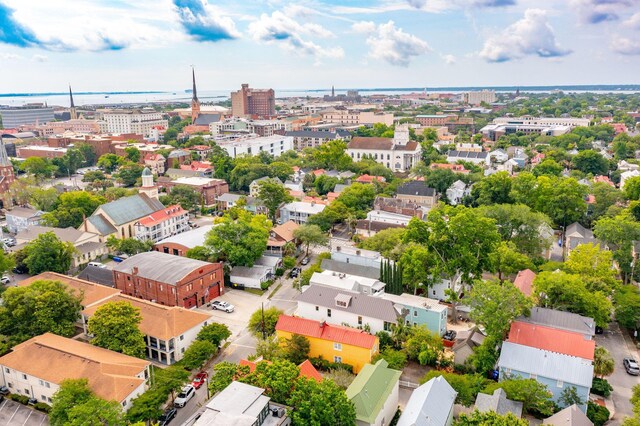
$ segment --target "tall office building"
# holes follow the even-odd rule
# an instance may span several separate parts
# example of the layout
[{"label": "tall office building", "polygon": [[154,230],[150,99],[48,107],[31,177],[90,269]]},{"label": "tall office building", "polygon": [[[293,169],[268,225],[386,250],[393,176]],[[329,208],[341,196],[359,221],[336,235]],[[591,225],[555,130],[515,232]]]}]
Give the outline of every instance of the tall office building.
[{"label": "tall office building", "polygon": [[275,93],[273,89],[251,89],[248,84],[242,84],[241,89],[231,93],[232,111],[233,116],[238,117],[272,117],[276,115],[275,110]]},{"label": "tall office building", "polygon": [[10,129],[17,128],[23,125],[28,125],[45,124],[54,120],[54,109],[41,104],[27,104],[26,106],[17,108],[4,109],[0,109],[0,115],[2,119],[2,124],[5,129]]}]

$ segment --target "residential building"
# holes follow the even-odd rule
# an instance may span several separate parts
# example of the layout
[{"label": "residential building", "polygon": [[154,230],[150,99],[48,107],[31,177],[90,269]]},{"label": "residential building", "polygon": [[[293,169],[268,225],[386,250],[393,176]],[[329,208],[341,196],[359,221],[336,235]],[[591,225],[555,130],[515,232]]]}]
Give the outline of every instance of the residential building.
[{"label": "residential building", "polygon": [[378,222],[374,220],[365,219],[361,219],[356,222],[355,230],[356,234],[366,238],[376,235],[379,232],[386,229],[397,228],[401,228],[405,226],[404,224],[397,224],[386,222]]},{"label": "residential building", "polygon": [[360,372],[364,365],[368,364],[379,351],[379,341],[377,337],[364,331],[342,326],[331,325],[327,323],[284,315],[280,315],[279,319],[276,325],[276,334],[282,343],[294,334],[305,336],[310,342],[309,358],[322,357],[327,360],[352,365],[354,374]]},{"label": "residential building", "polygon": [[279,211],[280,213],[280,220],[284,223],[289,221],[293,221],[297,224],[301,225],[306,223],[310,217],[323,211],[326,207],[326,205],[313,202],[293,201],[295,202],[288,203],[282,206]]},{"label": "residential building", "polygon": [[580,334],[587,340],[593,340],[595,335],[595,321],[591,318],[568,312],[540,307],[533,307],[530,311],[529,316],[522,316],[517,318],[518,321],[545,326]]},{"label": "residential building", "polygon": [[165,173],[165,169],[166,159],[162,154],[154,153],[149,153],[144,156],[144,162],[145,166],[149,168],[152,172],[152,173],[156,175],[160,175]]},{"label": "residential building", "polygon": [[552,394],[552,400],[558,404],[561,395],[564,390],[572,387],[576,389],[578,396],[584,403],[578,406],[585,413],[593,377],[593,366],[591,361],[585,359],[509,342],[504,342],[498,362],[498,367],[500,380],[505,380],[511,377],[532,378],[546,386]]},{"label": "residential building", "polygon": [[353,403],[356,413],[356,426],[384,426],[390,423],[398,409],[400,371],[394,370],[388,367],[388,362],[381,358],[376,364],[366,364],[346,390],[347,398]]},{"label": "residential building", "polygon": [[525,322],[515,321],[511,323],[508,339],[509,342],[581,358],[592,361],[594,361],[595,341],[584,337],[584,335],[570,331]]},{"label": "residential building", "polygon": [[159,252],[170,254],[177,256],[186,256],[187,251],[196,247],[204,245],[208,233],[215,225],[203,225],[203,226],[186,231],[176,235],[170,236],[157,242],[153,249]]},{"label": "residential building", "polygon": [[496,94],[494,90],[484,89],[480,91],[471,91],[464,94],[464,99],[465,103],[472,105],[479,105],[483,103],[492,104],[496,102]]},{"label": "residential building", "polygon": [[445,159],[449,163],[456,163],[460,161],[465,162],[469,162],[478,165],[486,165],[488,158],[488,152],[481,152],[459,151],[451,150],[446,153],[447,158]]},{"label": "residential building", "polygon": [[54,112],[53,108],[45,106],[41,104],[28,104],[23,107],[15,108],[0,108],[0,115],[4,129],[16,129],[23,125],[32,125],[45,124],[54,120]]},{"label": "residential building", "polygon": [[114,267],[114,280],[117,288],[125,294],[169,306],[181,306],[186,308],[199,307],[207,304],[224,292],[223,268],[221,263],[211,263],[153,251],[140,253],[125,260]]},{"label": "residential building", "polygon": [[361,249],[349,246],[338,245],[334,248],[332,248],[331,259],[337,261],[376,268],[379,270],[384,259],[379,252]]},{"label": "residential building", "polygon": [[165,306],[123,294],[119,294],[84,309],[81,313],[82,317],[84,333],[88,336],[88,322],[98,309],[108,303],[117,302],[127,302],[140,311],[141,320],[138,327],[143,334],[146,346],[146,357],[151,360],[162,364],[169,365],[181,360],[186,350],[196,339],[198,334],[203,327],[213,322],[210,314],[177,306]]},{"label": "residential building", "polygon": [[267,248],[265,252],[267,254],[279,257],[284,257],[284,247],[289,243],[293,244],[295,248],[294,254],[298,253],[298,244],[294,236],[294,231],[300,227],[293,221],[288,221],[280,225],[273,227],[270,231],[269,238],[267,242]]},{"label": "residential building", "polygon": [[514,281],[515,287],[519,289],[526,297],[530,297],[532,293],[533,289],[533,282],[536,277],[535,273],[529,269],[524,269],[526,270],[519,271]]},{"label": "residential building", "polygon": [[[213,171],[213,167],[210,161],[192,161],[188,164],[181,164],[180,167],[181,170],[186,170],[195,172],[194,176],[207,177],[212,177]],[[197,152],[192,149],[191,152]]]},{"label": "residential building", "polygon": [[294,149],[293,137],[275,134],[271,136],[259,137],[246,137],[227,140],[221,140],[217,141],[218,145],[222,148],[226,150],[229,155],[233,158],[243,155],[257,155],[261,152],[265,152],[275,157],[278,157],[286,152]]},{"label": "residential building", "polygon": [[587,416],[578,406],[574,404],[561,410],[543,421],[543,425],[560,426],[593,426],[593,423]]},{"label": "residential building", "polygon": [[471,187],[461,180],[457,180],[448,188],[446,192],[446,196],[449,201],[452,205],[456,205],[462,203],[464,198],[470,195],[471,191]]},{"label": "residential building", "polygon": [[248,84],[242,84],[240,90],[231,93],[232,113],[233,117],[251,117],[255,116],[262,117],[273,117],[276,115],[275,106],[275,93],[273,89],[251,89]]},{"label": "residential building", "polygon": [[216,198],[217,204],[217,208],[222,211],[228,210],[236,206],[240,199],[244,198],[245,199],[249,198],[246,195],[230,193],[226,193],[221,195]]},{"label": "residential building", "polygon": [[132,133],[147,136],[151,134],[154,127],[168,128],[168,121],[163,118],[163,113],[150,109],[144,109],[140,110],[110,110],[102,115],[107,124],[108,133]]},{"label": "residential building", "polygon": [[595,238],[594,233],[590,229],[586,228],[579,223],[575,222],[567,227],[565,233],[565,246],[566,254],[569,255],[571,251],[579,245],[584,244],[591,244],[596,245],[601,243]]},{"label": "residential building", "polygon": [[414,216],[400,214],[377,210],[372,210],[367,213],[366,221],[370,223],[382,224],[386,224],[393,225],[397,227],[406,227]]},{"label": "residential building", "polygon": [[10,196],[9,191],[10,186],[15,181],[14,167],[9,158],[7,152],[2,136],[0,136],[0,198],[1,196],[4,209],[10,208],[13,204],[13,197]]},{"label": "residential building", "polygon": [[621,173],[620,178],[620,190],[624,189],[624,188],[626,181],[632,178],[639,177],[640,175],[640,171],[636,170],[628,170],[630,171],[625,171]]},{"label": "residential building", "polygon": [[465,175],[470,173],[470,171],[465,168],[464,165],[460,164],[438,163],[431,163],[430,168],[430,170],[442,169],[446,169],[450,170],[455,173],[465,174]]},{"label": "residential building", "polygon": [[446,123],[457,120],[457,115],[447,114],[437,114],[433,115],[417,115],[414,119],[423,126],[433,127],[431,126],[444,126]]},{"label": "residential building", "polygon": [[448,309],[446,305],[440,304],[438,300],[428,298],[404,293],[401,295],[396,295],[384,292],[380,297],[393,303],[395,310],[399,313],[398,320],[403,317],[406,325],[418,326],[421,325],[425,326],[431,331],[441,336],[446,332],[447,324]]},{"label": "residential building", "polygon": [[189,222],[189,212],[185,210],[178,204],[176,204],[155,212],[138,220],[134,225],[135,238],[142,241],[151,241],[155,243],[167,238],[181,233],[190,230]]},{"label": "residential building", "polygon": [[283,186],[283,182],[277,177],[272,178],[272,177],[265,176],[258,179],[252,181],[249,186],[249,195],[254,198],[259,196],[260,184],[262,182],[268,181],[271,182],[276,183],[281,186]]},{"label": "residential building", "polygon": [[43,211],[33,209],[26,207],[15,207],[6,213],[6,226],[10,233],[14,234],[40,224],[42,220]]},{"label": "residential building", "polygon": [[126,410],[130,408],[132,400],[145,391],[149,377],[150,362],[95,346],[87,343],[49,333],[45,334],[30,339],[13,347],[12,351],[0,358],[0,367],[3,371],[1,382],[10,392],[34,398],[40,402],[51,404],[53,396],[59,390],[61,382],[68,379],[86,379],[90,388],[96,396],[108,401],[116,401]]},{"label": "residential building", "polygon": [[265,390],[245,383],[234,381],[212,398],[192,426],[232,425],[237,426],[276,426],[289,424],[290,420],[283,416],[273,416],[270,407],[270,398],[264,394]]},{"label": "residential building", "polygon": [[455,146],[455,150],[465,152],[482,152],[483,150],[482,146],[478,144],[472,143],[456,143]]},{"label": "residential building", "polygon": [[405,183],[397,187],[397,193],[396,198],[417,204],[427,209],[434,208],[438,201],[438,196],[435,189],[429,187],[422,181],[413,180]]},{"label": "residential building", "polygon": [[241,289],[246,288],[252,288],[259,289],[261,288],[261,284],[271,279],[273,272],[272,268],[262,265],[255,265],[251,267],[239,266],[234,266],[229,275],[232,287]]},{"label": "residential building", "polygon": [[342,109],[329,109],[321,112],[322,120],[327,123],[337,124],[343,126],[352,126],[373,125],[379,123],[389,126],[394,125],[394,114],[390,113],[371,111],[365,111]]},{"label": "residential building", "polygon": [[300,130],[298,131],[291,131],[285,132],[285,136],[293,137],[294,149],[298,151],[301,151],[306,148],[315,148],[329,141],[337,140],[343,138],[336,132],[306,130]]},{"label": "residential building", "polygon": [[451,349],[454,353],[454,363],[457,364],[464,365],[468,358],[474,353],[474,349],[482,344],[486,336],[479,330],[477,326],[474,326],[471,330],[459,332],[457,341]]},{"label": "residential building", "polygon": [[397,426],[449,426],[453,423],[454,405],[457,393],[448,383],[442,375],[431,379],[413,391],[398,421]]},{"label": "residential building", "polygon": [[409,129],[408,125],[397,125],[395,129],[394,138],[368,137],[355,137],[348,143],[346,153],[355,161],[360,161],[361,159],[368,158],[372,159],[378,163],[385,166],[395,172],[407,172],[420,161],[421,155],[421,147],[419,142],[409,140]]},{"label": "residential building", "polygon": [[173,180],[162,178],[158,179],[159,186],[165,189],[169,194],[174,186],[184,185],[189,187],[200,193],[202,197],[202,201],[205,206],[212,206],[216,204],[216,198],[221,195],[229,192],[229,186],[227,182],[221,179],[208,178],[202,177],[183,177]]},{"label": "residential building", "polygon": [[421,219],[426,215],[427,211],[423,207],[412,201],[400,198],[377,197],[374,201],[374,211],[380,211],[412,217],[416,217]]},{"label": "residential building", "polygon": [[499,415],[506,415],[510,413],[521,419],[523,407],[523,403],[519,401],[513,401],[508,399],[506,393],[503,389],[499,388],[490,395],[483,393],[478,393],[475,404],[475,409],[480,412],[488,412],[492,411]]},{"label": "residential building", "polygon": [[323,259],[321,265],[322,271],[326,271],[340,273],[355,277],[367,278],[377,280],[380,278],[380,267],[365,266],[352,263],[347,263],[332,259]]},{"label": "residential building", "polygon": [[344,290],[372,296],[379,296],[384,293],[385,284],[376,278],[370,278],[359,276],[353,276],[349,274],[325,270],[319,273],[315,272],[310,279],[309,284],[314,285],[329,287],[340,290]]},{"label": "residential building", "polygon": [[497,150],[490,151],[487,157],[487,160],[489,164],[500,163],[505,163],[509,158],[509,156],[507,152],[502,149],[495,149]]},{"label": "residential building", "polygon": [[32,157],[46,158],[50,159],[63,157],[67,153],[67,148],[61,148],[45,146],[33,145],[17,147],[17,156],[24,159]]}]

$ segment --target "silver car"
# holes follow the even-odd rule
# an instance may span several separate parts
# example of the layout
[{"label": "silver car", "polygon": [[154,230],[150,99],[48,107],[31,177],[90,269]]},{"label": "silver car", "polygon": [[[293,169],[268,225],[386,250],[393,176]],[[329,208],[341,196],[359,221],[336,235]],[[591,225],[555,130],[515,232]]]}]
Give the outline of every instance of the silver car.
[{"label": "silver car", "polygon": [[184,407],[189,400],[195,396],[195,388],[191,385],[187,385],[181,391],[176,398],[174,402],[174,406],[180,408]]},{"label": "silver car", "polygon": [[221,310],[225,312],[230,313],[234,312],[235,306],[224,301],[219,301],[215,300],[217,301],[213,301],[211,305],[213,310]]}]

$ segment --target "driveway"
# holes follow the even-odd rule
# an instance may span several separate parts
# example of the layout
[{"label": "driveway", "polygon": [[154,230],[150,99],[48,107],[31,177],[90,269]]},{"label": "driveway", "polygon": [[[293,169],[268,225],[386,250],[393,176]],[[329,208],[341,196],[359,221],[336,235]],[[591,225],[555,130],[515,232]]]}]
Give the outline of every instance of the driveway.
[{"label": "driveway", "polygon": [[[233,336],[228,340],[233,340],[241,331],[246,329],[251,314],[260,308],[265,298],[251,293],[226,287],[225,293],[216,299],[228,302],[236,307],[233,313],[229,313],[213,309],[205,306],[195,309],[212,315],[214,321],[220,323],[227,325]],[[264,306],[267,307],[267,302]]]},{"label": "driveway", "polygon": [[0,403],[0,426],[32,426],[49,425],[49,423],[47,415],[43,413],[30,408],[11,400],[6,399]]},{"label": "driveway", "polygon": [[617,323],[611,323],[609,329],[605,331],[603,335],[596,335],[595,340],[597,344],[606,348],[615,360],[615,369],[613,374],[606,378],[614,389],[611,396],[615,407],[615,414],[612,421],[607,425],[620,425],[626,416],[633,416],[633,407],[630,401],[632,394],[632,388],[639,383],[637,376],[628,375],[625,370],[622,362],[623,358],[631,356],[638,360],[638,352],[634,347],[629,338],[626,339]]}]

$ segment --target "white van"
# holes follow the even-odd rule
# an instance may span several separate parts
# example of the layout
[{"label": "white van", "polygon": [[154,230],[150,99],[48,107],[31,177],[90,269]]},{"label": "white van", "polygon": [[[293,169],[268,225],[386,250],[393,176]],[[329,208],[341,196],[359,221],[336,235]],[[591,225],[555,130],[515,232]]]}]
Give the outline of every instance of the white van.
[{"label": "white van", "polygon": [[86,265],[89,266],[91,266],[101,268],[106,268],[106,265],[103,264],[99,262],[90,262]]}]

